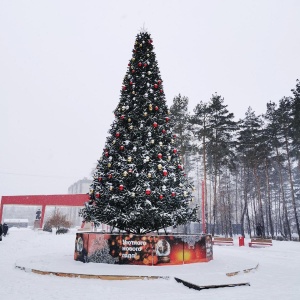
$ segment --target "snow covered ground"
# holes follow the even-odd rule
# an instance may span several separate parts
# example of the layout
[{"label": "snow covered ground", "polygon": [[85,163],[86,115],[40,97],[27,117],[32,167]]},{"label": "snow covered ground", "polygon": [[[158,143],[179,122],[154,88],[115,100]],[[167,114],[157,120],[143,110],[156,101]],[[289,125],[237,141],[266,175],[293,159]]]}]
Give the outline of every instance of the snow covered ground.
[{"label": "snow covered ground", "polygon": [[[0,242],[0,299],[10,300],[61,299],[150,299],[161,299],[166,300],[173,299],[229,300],[240,299],[271,299],[296,300],[300,299],[300,242],[285,242],[273,241],[273,246],[268,248],[260,248],[238,247],[237,238],[234,246],[214,246],[214,260],[208,263],[193,264],[178,266],[153,267],[108,265],[102,264],[85,264],[73,260],[75,236],[75,231],[62,235],[58,235],[26,229],[10,228],[9,235]],[[121,275],[152,275],[169,276],[169,279],[107,281],[109,280],[58,277],[53,275],[40,275],[15,268],[16,265],[44,271],[72,272],[82,274]],[[186,287],[176,282],[174,276],[198,285],[204,285],[249,282],[251,286],[232,287],[197,291]],[[248,273],[242,272],[235,276],[229,277],[225,273],[255,267],[259,262],[259,268]],[[247,238],[244,243],[248,245]]]}]

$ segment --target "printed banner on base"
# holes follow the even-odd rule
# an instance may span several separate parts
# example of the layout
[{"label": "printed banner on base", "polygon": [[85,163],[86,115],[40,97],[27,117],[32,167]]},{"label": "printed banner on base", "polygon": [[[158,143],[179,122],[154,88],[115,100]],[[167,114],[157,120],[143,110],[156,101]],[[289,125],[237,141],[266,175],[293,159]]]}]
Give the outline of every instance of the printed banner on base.
[{"label": "printed banner on base", "polygon": [[86,262],[117,264],[144,265],[173,265],[202,262],[207,262],[213,259],[212,239],[210,235],[144,235],[122,234],[110,234],[90,232],[91,233],[77,233],[76,235],[74,259],[79,261]]}]

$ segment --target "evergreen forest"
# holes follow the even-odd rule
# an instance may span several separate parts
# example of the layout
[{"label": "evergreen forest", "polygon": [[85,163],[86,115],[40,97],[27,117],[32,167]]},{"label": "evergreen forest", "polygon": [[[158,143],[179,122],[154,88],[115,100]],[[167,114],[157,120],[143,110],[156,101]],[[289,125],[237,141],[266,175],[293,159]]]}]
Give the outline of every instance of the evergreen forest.
[{"label": "evergreen forest", "polygon": [[[195,202],[201,204],[203,199],[205,206],[204,213],[208,231],[211,235],[220,234],[232,237],[234,225],[239,225],[240,234],[256,235],[258,225],[262,230],[262,236],[290,240],[299,240],[300,232],[299,222],[300,208],[300,84],[298,79],[291,96],[280,99],[277,103],[271,102],[267,103],[265,113],[259,116],[249,107],[243,119],[235,120],[234,114],[229,111],[223,97],[215,93],[208,102],[201,101],[189,112],[189,98],[179,94],[173,100],[170,110],[175,125],[173,131],[177,136],[178,149],[184,163],[186,171],[196,187]],[[203,215],[200,208],[199,219]]]}]

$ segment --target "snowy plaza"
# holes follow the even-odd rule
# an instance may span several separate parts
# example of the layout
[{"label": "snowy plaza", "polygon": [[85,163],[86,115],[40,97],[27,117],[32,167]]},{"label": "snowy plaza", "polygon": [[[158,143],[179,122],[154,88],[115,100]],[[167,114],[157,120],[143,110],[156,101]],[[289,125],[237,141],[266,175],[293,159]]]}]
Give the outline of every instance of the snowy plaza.
[{"label": "snowy plaza", "polygon": [[[190,299],[215,300],[213,299],[231,300],[262,299],[266,300],[271,299],[298,300],[300,293],[300,244],[296,242],[273,241],[273,246],[266,248],[249,248],[245,239],[245,247],[239,247],[236,238],[233,246],[214,246],[214,260],[207,263],[160,267],[150,266],[126,266],[91,263],[86,264],[78,261],[74,261],[75,229],[64,235],[56,235],[52,233],[23,229],[11,228],[8,236],[4,237],[0,245],[1,286],[0,291],[0,299],[12,300],[63,299],[79,299],[92,298],[111,299],[126,298],[151,299],[155,298],[168,300],[175,299],[185,300]],[[149,280],[108,280],[60,277],[53,275],[45,275],[35,274],[31,270],[80,274],[143,276],[160,276],[165,278]],[[174,276],[198,285],[228,284],[249,282],[251,286],[231,287],[205,290],[199,291],[190,289],[175,281]],[[242,271],[254,267],[259,264],[258,268],[247,273]],[[229,277],[225,273],[239,271],[237,275]],[[15,266],[25,267],[24,271]]]}]

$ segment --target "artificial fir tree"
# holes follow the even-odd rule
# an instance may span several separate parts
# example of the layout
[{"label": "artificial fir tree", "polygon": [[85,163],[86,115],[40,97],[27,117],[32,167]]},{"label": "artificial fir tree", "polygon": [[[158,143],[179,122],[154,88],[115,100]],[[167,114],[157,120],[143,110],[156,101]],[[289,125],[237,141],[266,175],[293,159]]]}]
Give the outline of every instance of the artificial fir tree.
[{"label": "artificial fir tree", "polygon": [[196,220],[197,207],[191,209],[189,205],[192,199],[192,187],[185,176],[179,153],[176,147],[176,137],[172,132],[172,122],[170,113],[166,104],[163,86],[151,38],[149,33],[142,31],[136,36],[132,57],[128,64],[127,71],[122,84],[120,101],[114,112],[115,118],[109,132],[102,155],[98,161],[89,195],[90,199],[81,213],[85,220],[92,221],[96,224],[103,223],[130,233],[147,233],[171,226],[175,227]]}]

